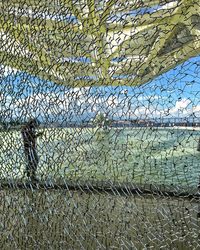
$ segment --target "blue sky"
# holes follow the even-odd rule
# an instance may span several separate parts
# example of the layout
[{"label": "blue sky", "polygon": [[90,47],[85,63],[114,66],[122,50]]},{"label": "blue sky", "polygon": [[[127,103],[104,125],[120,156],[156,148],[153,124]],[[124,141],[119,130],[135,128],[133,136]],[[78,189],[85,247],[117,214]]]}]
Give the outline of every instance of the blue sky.
[{"label": "blue sky", "polygon": [[[141,86],[135,87],[122,86],[116,87],[108,86],[104,87],[71,88],[58,85],[52,82],[45,81],[22,72],[11,71],[7,67],[6,72],[1,74],[0,78],[1,86],[0,84],[1,115],[7,119],[17,119],[25,120],[30,116],[36,116],[45,121],[75,121],[80,122],[84,120],[90,120],[98,112],[102,112],[107,113],[110,118],[117,119],[153,119],[163,117],[189,117],[193,112],[196,117],[200,119],[200,57],[195,57],[178,66],[174,69]],[[4,68],[1,65],[0,71]]]}]

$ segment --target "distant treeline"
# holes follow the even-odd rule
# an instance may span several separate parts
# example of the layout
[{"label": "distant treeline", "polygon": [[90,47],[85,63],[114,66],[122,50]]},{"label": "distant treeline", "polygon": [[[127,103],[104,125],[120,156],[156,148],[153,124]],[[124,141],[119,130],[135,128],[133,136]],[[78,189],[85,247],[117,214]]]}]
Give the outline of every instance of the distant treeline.
[{"label": "distant treeline", "polygon": [[15,128],[20,127],[22,126],[22,122],[18,120],[14,120],[8,121],[1,120],[0,123],[0,130],[10,129],[14,128],[17,129]]}]

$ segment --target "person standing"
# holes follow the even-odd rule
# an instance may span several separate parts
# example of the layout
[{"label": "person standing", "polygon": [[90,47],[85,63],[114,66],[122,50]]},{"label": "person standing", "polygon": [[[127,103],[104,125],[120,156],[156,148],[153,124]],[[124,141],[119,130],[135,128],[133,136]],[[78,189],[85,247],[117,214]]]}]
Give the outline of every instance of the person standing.
[{"label": "person standing", "polygon": [[199,138],[197,147],[197,151],[199,151],[200,153],[200,138]]},{"label": "person standing", "polygon": [[26,157],[26,173],[28,178],[30,178],[30,180],[34,182],[37,181],[36,173],[39,161],[36,148],[36,141],[37,137],[38,137],[44,133],[37,133],[36,135],[36,128],[38,127],[38,123],[36,119],[34,118],[35,119],[31,119],[23,126],[21,131],[23,140],[25,157]]}]

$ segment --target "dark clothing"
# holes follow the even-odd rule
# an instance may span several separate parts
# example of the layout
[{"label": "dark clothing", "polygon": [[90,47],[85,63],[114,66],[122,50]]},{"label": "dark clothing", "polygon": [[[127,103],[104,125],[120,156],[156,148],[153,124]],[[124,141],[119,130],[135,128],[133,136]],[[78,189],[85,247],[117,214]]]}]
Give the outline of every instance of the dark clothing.
[{"label": "dark clothing", "polygon": [[28,124],[24,126],[21,131],[24,145],[24,151],[27,163],[26,166],[26,171],[27,177],[30,177],[32,181],[36,179],[36,174],[37,168],[39,161],[36,149],[36,139],[39,134],[37,136],[36,133],[35,126],[31,124]]},{"label": "dark clothing", "polygon": [[199,151],[200,153],[200,138],[199,138],[197,147],[197,151]]},{"label": "dark clothing", "polygon": [[35,149],[36,143],[36,134],[34,126],[29,126],[27,125],[23,127],[21,132],[22,132],[23,141],[24,143],[24,147],[25,149],[30,147],[34,147]]}]

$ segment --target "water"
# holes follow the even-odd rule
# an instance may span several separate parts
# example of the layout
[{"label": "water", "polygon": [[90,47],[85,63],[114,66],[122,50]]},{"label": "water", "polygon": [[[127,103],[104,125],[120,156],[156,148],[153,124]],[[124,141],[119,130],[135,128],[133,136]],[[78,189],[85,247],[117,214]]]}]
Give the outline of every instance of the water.
[{"label": "water", "polygon": [[[197,150],[197,142],[200,135],[200,131],[193,131],[185,129],[167,129],[145,128],[135,128],[113,129],[105,131],[101,129],[94,129],[88,128],[60,129],[51,128],[53,129],[44,129],[44,135],[38,139],[38,143],[37,147],[40,160],[38,168],[38,177],[44,180],[48,179],[85,180],[106,180],[114,182],[128,182],[142,184],[146,183],[172,185],[179,185],[191,187],[196,187],[198,183],[200,174],[199,161],[200,163],[200,154]],[[1,155],[0,159],[1,169],[0,174],[1,178],[21,178],[25,168],[26,161],[24,157],[21,135],[19,131],[11,131],[9,132],[1,132]]]}]

